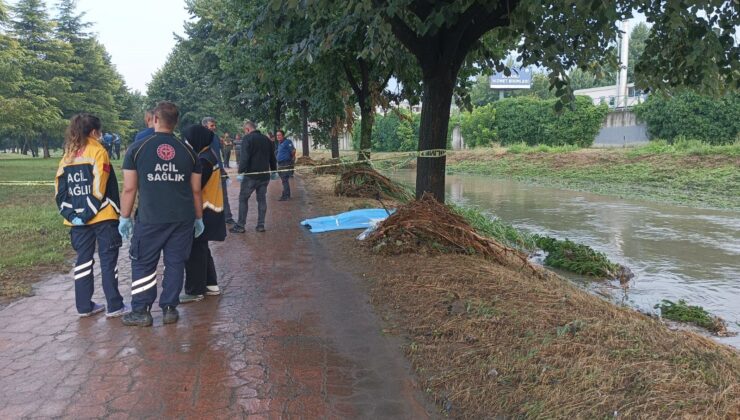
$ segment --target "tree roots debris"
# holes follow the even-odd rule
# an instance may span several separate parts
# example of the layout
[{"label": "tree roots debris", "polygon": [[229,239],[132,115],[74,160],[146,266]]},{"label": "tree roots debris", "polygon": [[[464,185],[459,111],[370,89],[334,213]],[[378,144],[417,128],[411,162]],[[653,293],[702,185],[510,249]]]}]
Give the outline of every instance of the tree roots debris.
[{"label": "tree roots debris", "polygon": [[469,224],[467,220],[448,206],[440,203],[429,194],[425,194],[422,199],[413,201],[397,209],[395,213],[382,222],[370,237],[370,242],[374,250],[391,254],[412,253],[422,250],[434,253],[454,253],[483,256],[505,266],[525,269],[543,278],[547,276],[545,271],[529,262],[527,254],[502,244],[496,240],[482,236]]},{"label": "tree roots debris", "polygon": [[364,163],[357,163],[353,165],[345,167],[340,174],[335,186],[335,194],[339,196],[354,197],[390,199],[403,203],[409,202],[413,197],[411,193],[402,186],[386,177]]}]

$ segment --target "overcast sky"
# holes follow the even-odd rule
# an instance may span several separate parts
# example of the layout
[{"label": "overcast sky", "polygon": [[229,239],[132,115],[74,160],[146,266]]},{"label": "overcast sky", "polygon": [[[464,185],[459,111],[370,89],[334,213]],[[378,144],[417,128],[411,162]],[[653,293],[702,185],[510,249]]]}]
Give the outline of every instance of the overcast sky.
[{"label": "overcast sky", "polygon": [[[100,41],[105,46],[118,70],[123,76],[129,88],[146,93],[146,86],[150,81],[153,73],[165,63],[167,56],[175,44],[173,33],[183,34],[183,22],[189,18],[184,0],[78,0],[78,11],[86,12],[85,20],[94,24],[90,30],[97,34]],[[45,0],[52,18],[56,15],[55,5],[58,0]],[[14,4],[17,0],[11,0],[7,3]]]}]

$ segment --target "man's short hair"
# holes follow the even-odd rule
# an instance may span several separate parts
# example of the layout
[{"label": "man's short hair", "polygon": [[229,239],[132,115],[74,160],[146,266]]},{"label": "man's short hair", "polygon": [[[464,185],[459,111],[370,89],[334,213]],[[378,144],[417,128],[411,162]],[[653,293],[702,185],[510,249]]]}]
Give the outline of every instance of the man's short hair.
[{"label": "man's short hair", "polygon": [[162,121],[164,125],[169,128],[173,128],[176,126],[179,119],[179,111],[177,107],[174,103],[167,101],[160,101],[154,109],[154,115]]},{"label": "man's short hair", "polygon": [[145,117],[150,117],[150,118],[154,116],[154,108],[150,108],[145,111]]},{"label": "man's short hair", "polygon": [[275,132],[278,133],[279,133],[283,135],[283,137],[285,137],[285,133],[284,130],[280,129],[279,129]]},{"label": "man's short hair", "polygon": [[250,120],[245,120],[243,123],[243,127],[246,128],[248,127],[254,130],[256,127],[255,123]]},{"label": "man's short hair", "polygon": [[201,124],[201,125],[205,127],[211,122],[215,124],[216,123],[216,119],[212,117],[206,117],[202,119]]}]

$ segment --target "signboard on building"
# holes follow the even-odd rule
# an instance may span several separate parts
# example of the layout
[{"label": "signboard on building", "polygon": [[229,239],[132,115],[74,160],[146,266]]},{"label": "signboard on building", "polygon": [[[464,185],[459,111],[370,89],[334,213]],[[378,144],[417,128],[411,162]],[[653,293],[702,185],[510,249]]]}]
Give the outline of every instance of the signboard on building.
[{"label": "signboard on building", "polygon": [[528,69],[512,69],[511,73],[508,77],[502,72],[496,73],[490,77],[490,88],[495,89],[505,90],[512,89],[530,89],[532,81],[532,72]]}]

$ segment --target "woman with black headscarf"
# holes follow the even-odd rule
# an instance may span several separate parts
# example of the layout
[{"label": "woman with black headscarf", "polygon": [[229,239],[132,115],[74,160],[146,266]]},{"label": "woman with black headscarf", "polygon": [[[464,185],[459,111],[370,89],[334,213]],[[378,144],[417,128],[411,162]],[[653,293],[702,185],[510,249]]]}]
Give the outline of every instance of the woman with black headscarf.
[{"label": "woman with black headscarf", "polygon": [[197,154],[202,168],[202,192],[204,232],[200,237],[194,239],[189,259],[186,263],[185,293],[180,296],[180,303],[188,303],[202,300],[205,295],[220,295],[220,290],[217,283],[217,276],[213,259],[208,245],[208,241],[225,241],[226,233],[222,186],[220,178],[220,168],[216,154],[210,147],[213,134],[210,130],[200,125],[192,125],[185,128],[182,135]]}]

